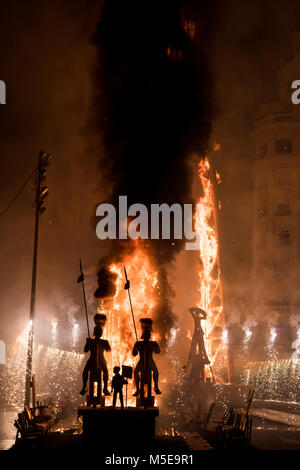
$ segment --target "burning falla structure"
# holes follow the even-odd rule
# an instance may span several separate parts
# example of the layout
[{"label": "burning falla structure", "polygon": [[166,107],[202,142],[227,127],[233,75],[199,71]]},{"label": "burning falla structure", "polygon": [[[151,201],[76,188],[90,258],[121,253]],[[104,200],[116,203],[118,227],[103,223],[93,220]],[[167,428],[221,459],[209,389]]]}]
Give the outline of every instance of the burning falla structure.
[{"label": "burning falla structure", "polygon": [[[147,2],[137,23],[129,7],[121,2],[107,2],[94,39],[98,52],[98,58],[94,78],[95,87],[93,124],[96,133],[101,133],[104,152],[101,162],[102,182],[107,189],[107,200],[116,204],[120,195],[127,195],[129,203],[141,203],[147,206],[152,203],[183,204],[193,201],[192,187],[199,161],[198,174],[201,185],[198,208],[194,218],[194,226],[200,241],[199,252],[199,306],[207,312],[208,316],[205,328],[206,346],[213,366],[223,361],[219,374],[227,382],[228,376],[222,336],[224,328],[222,289],[219,265],[215,205],[209,159],[201,157],[207,153],[213,109],[213,103],[209,69],[199,42],[199,34],[192,19],[187,2],[168,1],[164,2]],[[176,256],[183,247],[183,242],[172,235],[170,240],[112,240],[109,254],[100,260],[99,287],[95,293],[99,301],[98,311],[107,314],[107,335],[112,343],[113,363],[131,362],[129,346],[134,341],[134,331],[130,321],[130,314],[127,293],[123,290],[124,278],[123,270],[124,264],[132,283],[132,300],[137,318],[152,317],[156,325],[162,349],[166,349],[172,331],[177,326],[172,304],[174,293],[168,274]]]},{"label": "burning falla structure", "polygon": [[[194,215],[194,225],[200,249],[194,253],[199,267],[195,274],[198,293],[197,305],[208,313],[205,325],[205,345],[213,370],[222,382],[228,382],[226,343],[222,338],[224,324],[215,203],[213,195],[213,172],[207,157],[213,110],[211,76],[201,44],[201,23],[197,30],[186,1],[146,2],[137,22],[134,12],[139,11],[139,2],[135,1],[128,6],[126,2],[112,0],[105,4],[93,41],[97,49],[97,62],[94,67],[94,91],[90,123],[90,129],[97,138],[101,136],[103,152],[100,162],[102,187],[106,188],[105,199],[115,204],[120,194],[127,195],[129,204],[137,202],[147,205],[152,203],[181,204],[193,203],[195,199],[192,189],[194,180],[199,180],[200,186],[196,199],[199,209]],[[132,284],[132,300],[136,322],[143,318],[152,318],[155,325],[154,341],[158,341],[163,352],[173,347],[179,328],[172,304],[175,294],[168,274],[185,243],[172,234],[170,240],[115,240],[110,243],[109,252],[99,260],[98,285],[95,296],[98,300],[98,313],[107,316],[104,337],[108,339],[112,350],[108,366],[133,365],[132,349],[135,339],[127,293],[124,289],[124,265]],[[79,324],[74,322],[73,333],[74,339],[70,356],[59,348],[57,340],[57,321],[51,330],[53,342],[47,349],[35,344],[33,354],[33,371],[39,370],[39,388],[46,393],[49,383],[40,363],[45,361],[51,365],[51,390],[57,390],[59,364],[66,355],[66,363],[72,362],[72,370],[82,368],[83,355],[77,353]],[[172,374],[181,367],[178,360]],[[78,382],[72,371],[72,383]],[[173,380],[166,374],[166,381]],[[18,369],[23,370],[23,362]]]},{"label": "burning falla structure", "polygon": [[[255,164],[255,210],[259,215],[259,226],[254,237],[254,271],[257,279],[264,277],[260,272],[262,259],[268,260],[268,274],[264,280],[271,296],[261,312],[270,312],[270,336],[259,340],[246,310],[239,317],[245,323],[238,325],[224,307],[220,256],[222,252],[218,234],[218,217],[221,206],[218,193],[222,177],[216,169],[220,147],[218,143],[210,144],[214,108],[211,77],[205,54],[204,26],[200,15],[193,15],[193,10],[200,2],[177,0],[145,1],[141,10],[139,1],[110,0],[105,3],[93,40],[97,53],[93,71],[93,92],[88,136],[98,144],[101,194],[99,203],[108,203],[115,211],[115,224],[120,224],[111,240],[99,242],[99,251],[93,257],[96,270],[89,270],[88,309],[84,301],[88,330],[84,352],[92,354],[84,366],[82,348],[85,326],[81,328],[81,306],[67,314],[69,325],[62,327],[62,319],[54,317],[48,323],[46,344],[30,341],[30,366],[27,370],[27,404],[31,399],[31,371],[37,376],[38,392],[47,404],[51,402],[60,421],[65,424],[67,415],[73,419],[75,409],[83,419],[83,431],[102,438],[101,429],[110,427],[109,441],[113,441],[115,428],[122,429],[129,420],[133,428],[144,427],[138,420],[138,414],[145,417],[143,407],[153,412],[149,435],[153,435],[159,404],[162,411],[160,423],[166,433],[200,429],[212,411],[223,412],[226,405],[240,407],[243,392],[250,391],[244,418],[250,423],[248,412],[253,396],[252,385],[263,406],[269,398],[285,401],[285,407],[299,400],[299,361],[280,356],[279,341],[283,336],[269,307],[278,293],[275,306],[282,325],[288,320],[289,303],[284,304],[278,281],[287,283],[289,270],[272,273],[273,253],[265,250],[266,227],[273,226],[279,247],[275,247],[279,269],[285,269],[284,257],[297,252],[292,235],[291,191],[296,191],[296,180],[289,179],[293,160],[287,166],[285,154],[293,154],[292,141],[280,126],[298,117],[295,110],[285,114],[288,97],[282,86],[280,103],[260,108],[253,138],[258,149]],[[164,237],[162,227],[154,238],[119,236],[132,224],[129,216],[124,220],[118,202],[124,197],[130,206],[168,206],[170,227],[176,211],[172,207],[196,204],[192,217],[197,248],[187,255],[184,249],[188,238],[178,237],[171,228],[169,237]],[[14,410],[22,405],[27,335],[33,340],[33,314],[32,321],[7,352],[7,362],[0,377],[0,388],[5,400]],[[273,146],[265,143],[266,131],[271,122],[278,138]],[[297,61],[281,70],[284,83],[298,67]],[[188,263],[184,270],[173,275],[184,252]],[[121,409],[115,407],[116,391],[109,391],[118,383]],[[94,336],[89,331],[88,311],[95,319]],[[259,288],[253,309],[257,309],[262,296]],[[84,277],[80,261],[80,274],[85,302]],[[126,383],[125,409],[121,387]],[[270,176],[267,184],[262,169],[267,169]],[[274,202],[278,201],[276,214],[271,218]],[[57,336],[67,332],[65,344]],[[147,213],[147,226],[151,232],[152,222]],[[299,37],[294,44],[298,59]],[[253,348],[262,362],[254,361]],[[276,281],[269,291],[269,282],[273,276]],[[299,350],[299,338],[292,343]],[[284,115],[277,121],[278,109]],[[257,317],[255,327],[262,330]],[[79,393],[82,368],[83,384]],[[154,361],[152,353],[160,353]],[[292,312],[297,313],[297,301]],[[102,419],[93,422],[92,416]],[[226,300],[231,296],[228,288]]]},{"label": "burning falla structure", "polygon": [[[176,332],[175,320],[171,323],[167,321],[164,310],[169,300],[168,295],[172,288],[167,291],[161,285],[160,272],[158,267],[153,266],[148,244],[143,241],[136,241],[130,248],[128,252],[124,248],[118,255],[119,260],[101,268],[98,273],[98,287],[93,295],[98,299],[98,312],[107,316],[106,334],[112,346],[111,364],[124,364],[133,365],[131,351],[135,336],[134,325],[131,321],[130,305],[124,285],[125,281],[124,272],[125,265],[132,283],[132,299],[136,320],[147,317],[154,318],[159,326],[159,330],[154,339],[159,341],[163,346],[168,351],[169,340]],[[198,379],[204,381],[206,375],[213,375],[221,383],[230,382],[229,358],[227,352],[227,346],[222,297],[222,288],[219,261],[219,250],[216,223],[216,209],[209,161],[207,158],[200,160],[198,173],[203,193],[198,202],[195,216],[195,226],[199,247],[194,256],[199,258],[198,287],[198,304],[206,313],[206,319],[204,329],[205,348],[210,359],[207,363],[209,367],[205,374],[198,374]],[[198,345],[195,349],[191,362],[202,353]]]},{"label": "burning falla structure", "polygon": [[[214,185],[220,183],[220,174],[214,170],[214,154],[208,147],[214,111],[213,84],[202,45],[209,39],[203,37],[204,26],[198,14],[196,24],[193,19],[193,2],[149,2],[136,23],[130,10],[119,2],[112,2],[105,7],[94,40],[99,55],[94,76],[95,87],[93,124],[95,133],[102,136],[103,153],[101,161],[102,183],[107,190],[104,197],[116,206],[119,195],[127,195],[129,203],[166,204],[197,202],[197,210],[194,216],[194,226],[199,238],[199,248],[195,255],[198,259],[198,268],[195,272],[198,292],[196,304],[208,314],[203,324],[205,347],[216,379],[221,383],[240,382],[241,378],[251,384],[244,374],[249,356],[247,350],[254,336],[247,320],[235,334],[236,325],[230,324],[225,317],[220,262],[217,215],[221,206],[214,194]],[[111,300],[99,297],[99,310],[108,313],[108,337],[120,345],[132,344],[134,335],[126,293],[123,289],[124,277],[123,270],[124,264],[132,283],[132,297],[137,317],[152,316],[157,326],[157,337],[165,350],[176,337],[178,324],[174,311],[174,291],[169,273],[184,243],[180,240],[173,238],[169,240],[116,240],[112,242],[110,252],[99,261],[99,266],[115,276],[111,284]],[[273,348],[276,332],[273,326],[268,340],[260,338],[260,348],[264,350],[264,357],[271,358],[268,349]],[[128,348],[113,360],[131,362]],[[197,193],[191,189],[196,179],[199,183]],[[262,192],[262,205],[266,202],[265,188]],[[206,374],[211,375],[210,367],[206,365]],[[246,374],[252,376],[253,364]],[[218,151],[220,144],[215,144],[213,151]],[[286,200],[286,190],[283,195],[279,200]],[[260,181],[264,174],[258,171]],[[122,14],[117,18],[116,9]],[[255,255],[256,265],[260,258]]]}]

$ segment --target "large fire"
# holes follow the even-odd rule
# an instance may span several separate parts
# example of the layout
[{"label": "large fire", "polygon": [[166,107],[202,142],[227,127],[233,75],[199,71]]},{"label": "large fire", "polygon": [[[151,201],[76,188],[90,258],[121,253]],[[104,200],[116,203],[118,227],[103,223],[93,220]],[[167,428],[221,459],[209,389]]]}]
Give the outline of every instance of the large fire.
[{"label": "large fire", "polygon": [[[109,340],[112,351],[107,357],[110,372],[115,365],[134,365],[132,349],[136,339],[128,295],[128,291],[124,289],[125,280],[124,269],[125,265],[131,285],[131,295],[137,332],[139,339],[141,334],[140,319],[144,317],[150,317],[154,319],[154,331],[151,339],[160,342],[161,338],[155,324],[155,312],[160,303],[161,295],[158,273],[147,253],[142,242],[136,240],[134,250],[129,253],[124,253],[122,261],[113,263],[109,266],[109,270],[116,274],[116,294],[111,300],[99,300],[98,312],[107,314],[107,321],[103,336]],[[214,195],[209,160],[206,158],[200,161],[198,173],[203,190],[203,194],[199,199],[195,216],[195,227],[199,244],[199,250],[195,252],[200,261],[199,276],[199,299],[198,306],[204,309],[208,315],[207,320],[203,322],[206,346],[213,370],[220,379],[225,376],[224,372],[227,360],[227,332],[224,326],[222,288],[219,264],[219,253]],[[45,350],[53,371],[53,384],[58,383],[58,370],[66,377],[67,371],[72,371],[72,376],[78,378],[84,356],[58,350],[56,341],[57,323],[53,322],[51,332],[53,348],[46,348],[36,347],[34,354],[34,368],[39,370],[38,379],[39,384],[45,383],[49,384],[49,376],[43,380],[42,373],[43,367],[37,365],[41,356],[45,365]],[[14,348],[8,370],[24,374],[25,366],[24,360],[20,362],[16,355],[18,349]],[[72,335],[72,348],[75,352],[75,345],[78,335],[78,325],[74,324]],[[176,339],[176,329],[169,331],[169,348]],[[21,401],[23,393],[22,380],[18,379],[14,382],[19,385]],[[128,397],[132,396],[133,384],[130,380],[128,387]],[[128,398],[128,405],[134,405],[134,398]],[[23,337],[27,337],[28,331],[24,329]],[[64,356],[66,367],[61,363]],[[66,365],[70,359],[73,366]],[[180,369],[180,363],[176,364],[175,368]],[[74,383],[74,389],[79,386]],[[44,370],[50,371],[49,366]],[[23,352],[20,357],[25,358]],[[173,351],[172,356],[176,357]]]},{"label": "large fire", "polygon": [[[124,271],[124,265],[126,268],[128,277],[131,282],[131,296],[137,333],[140,340],[141,329],[139,320],[144,317],[152,317],[157,303],[157,297],[159,293],[158,279],[157,272],[153,268],[147,255],[141,247],[137,247],[133,254],[124,257],[121,263],[114,263],[109,266],[109,270],[117,275],[116,284],[116,293],[114,297],[111,301],[100,301],[98,312],[103,313],[107,315],[107,321],[103,336],[108,339],[111,345],[112,351],[109,360],[111,369],[115,366],[129,365],[133,366],[132,348],[136,340],[134,327],[128,295],[128,291],[124,289],[125,280]],[[153,340],[159,340],[159,336],[154,324]],[[133,391],[131,382],[128,386],[128,392]],[[130,404],[132,400],[127,400]]]},{"label": "large fire", "polygon": [[215,205],[213,184],[211,178],[211,168],[207,156],[199,162],[198,173],[202,188],[203,194],[197,202],[197,208],[195,216],[195,227],[199,244],[199,256],[200,260],[199,279],[199,301],[198,306],[207,312],[207,319],[204,323],[205,343],[208,354],[211,361],[211,365],[218,374],[222,373],[222,369],[227,366],[228,358],[227,351],[228,335],[224,323],[222,288],[219,260],[219,248],[217,228],[216,206]]},{"label": "large fire", "polygon": [[[148,316],[152,318],[158,302],[159,290],[158,275],[142,246],[137,243],[134,252],[124,256],[122,262],[110,264],[109,270],[117,275],[116,284],[116,294],[111,301],[100,301],[98,312],[107,314],[107,322],[104,334],[111,344],[112,352],[109,360],[111,368],[116,365],[133,365],[132,349],[136,338],[128,296],[128,292],[124,288],[125,281],[124,270],[125,265],[131,284],[131,294],[136,326],[139,336],[140,332],[139,318]],[[206,348],[211,361],[211,365],[219,377],[224,374],[224,369],[227,365],[227,332],[224,326],[222,290],[219,262],[219,253],[213,184],[210,177],[210,164],[206,157],[200,161],[198,173],[203,190],[203,194],[198,201],[195,217],[195,227],[199,243],[199,250],[197,251],[201,265],[199,271],[199,306],[207,312],[208,317],[204,324]],[[154,325],[154,334],[151,338],[159,341],[159,337]]]}]

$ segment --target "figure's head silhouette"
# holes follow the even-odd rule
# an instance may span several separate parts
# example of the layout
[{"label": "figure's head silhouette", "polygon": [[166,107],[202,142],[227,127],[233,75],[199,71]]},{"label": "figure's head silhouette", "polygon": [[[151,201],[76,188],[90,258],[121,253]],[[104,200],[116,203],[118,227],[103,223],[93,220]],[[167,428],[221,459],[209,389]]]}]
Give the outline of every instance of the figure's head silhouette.
[{"label": "figure's head silhouette", "polygon": [[119,374],[120,370],[120,367],[119,366],[115,366],[113,369],[114,374]]},{"label": "figure's head silhouette", "polygon": [[97,338],[101,338],[101,337],[103,333],[103,331],[101,327],[100,326],[96,326],[94,329],[94,336]]},{"label": "figure's head silhouette", "polygon": [[206,319],[207,317],[207,313],[202,309],[198,307],[191,307],[193,308],[189,308],[190,313],[195,315],[201,319]]},{"label": "figure's head silhouette", "polygon": [[140,320],[142,331],[142,339],[147,340],[149,340],[151,336],[153,321],[151,318],[141,318]]},{"label": "figure's head silhouette", "polygon": [[99,326],[103,329],[105,326],[107,319],[106,315],[97,313],[94,317],[94,321],[96,326]]},{"label": "figure's head silhouette", "polygon": [[151,336],[151,332],[150,329],[146,328],[143,332],[142,335],[142,339],[148,341],[146,340],[150,340]]}]

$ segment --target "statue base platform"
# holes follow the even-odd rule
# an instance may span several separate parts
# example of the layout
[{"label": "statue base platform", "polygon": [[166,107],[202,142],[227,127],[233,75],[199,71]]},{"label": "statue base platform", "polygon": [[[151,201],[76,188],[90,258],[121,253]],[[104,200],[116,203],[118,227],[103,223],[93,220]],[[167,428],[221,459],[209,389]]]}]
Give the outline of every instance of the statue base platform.
[{"label": "statue base platform", "polygon": [[78,417],[83,417],[83,435],[89,439],[101,439],[101,442],[107,441],[119,443],[134,442],[147,442],[155,438],[155,421],[159,414],[159,407],[150,407],[146,409],[142,408],[130,407],[122,409],[117,407],[113,410],[112,406],[104,407],[96,407],[98,408],[84,406],[78,409]]},{"label": "statue base platform", "polygon": [[105,397],[106,396],[102,395],[99,397],[96,396],[96,397],[89,395],[87,397],[87,406],[89,407],[93,406],[95,408],[100,405],[101,407],[105,407]]}]

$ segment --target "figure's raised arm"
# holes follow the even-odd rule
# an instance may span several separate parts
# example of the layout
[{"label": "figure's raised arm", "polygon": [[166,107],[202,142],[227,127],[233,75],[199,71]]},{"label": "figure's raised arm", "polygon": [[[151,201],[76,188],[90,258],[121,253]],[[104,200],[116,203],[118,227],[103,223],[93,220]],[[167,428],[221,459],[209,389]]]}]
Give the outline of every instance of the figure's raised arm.
[{"label": "figure's raised arm", "polygon": [[86,353],[90,351],[91,343],[91,338],[87,338],[86,341],[86,343],[84,347],[84,352]]},{"label": "figure's raised arm", "polygon": [[139,349],[138,346],[138,342],[136,342],[133,348],[133,356],[137,356],[138,354]]}]

